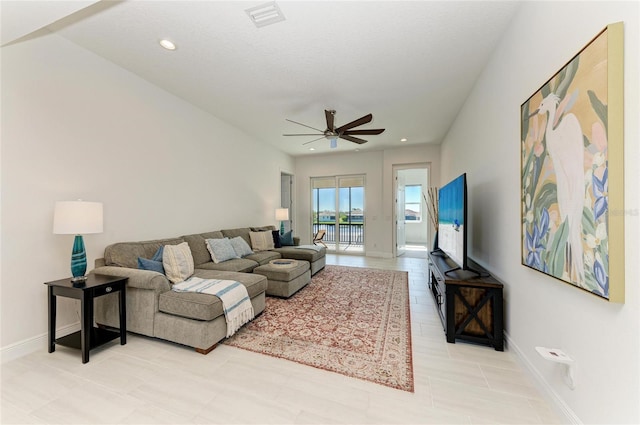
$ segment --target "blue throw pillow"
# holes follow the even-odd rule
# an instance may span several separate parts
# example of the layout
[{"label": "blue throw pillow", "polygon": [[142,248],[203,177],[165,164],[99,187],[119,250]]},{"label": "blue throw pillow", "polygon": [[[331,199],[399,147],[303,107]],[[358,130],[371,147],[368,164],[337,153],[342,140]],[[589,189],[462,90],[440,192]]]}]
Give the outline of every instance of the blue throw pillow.
[{"label": "blue throw pillow", "polygon": [[151,259],[151,260],[155,261],[159,261],[162,262],[163,260],[163,256],[164,246],[160,246],[159,248]]},{"label": "blue throw pillow", "polygon": [[162,257],[163,257],[163,251],[164,247],[162,245],[156,252],[151,259],[148,259],[140,257],[138,259],[138,269],[145,270],[155,271],[160,273],[165,274]]},{"label": "blue throw pillow", "polygon": [[162,261],[156,261],[139,257],[138,260],[138,269],[145,270],[155,271],[160,273],[165,274],[163,263]]},{"label": "blue throw pillow", "polygon": [[284,246],[294,246],[292,231],[289,231],[279,237],[281,245]]}]

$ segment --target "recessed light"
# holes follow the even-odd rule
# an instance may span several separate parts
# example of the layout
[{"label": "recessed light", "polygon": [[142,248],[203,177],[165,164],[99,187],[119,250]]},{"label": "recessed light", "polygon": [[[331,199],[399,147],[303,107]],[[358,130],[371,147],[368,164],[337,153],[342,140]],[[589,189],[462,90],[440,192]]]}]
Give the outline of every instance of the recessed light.
[{"label": "recessed light", "polygon": [[160,45],[164,48],[171,51],[176,50],[176,45],[171,41],[167,39],[161,39],[159,42]]},{"label": "recessed light", "polygon": [[315,148],[312,147],[308,149],[311,151],[315,151]]},{"label": "recessed light", "polygon": [[405,142],[408,140],[405,138],[400,139],[401,142]]}]

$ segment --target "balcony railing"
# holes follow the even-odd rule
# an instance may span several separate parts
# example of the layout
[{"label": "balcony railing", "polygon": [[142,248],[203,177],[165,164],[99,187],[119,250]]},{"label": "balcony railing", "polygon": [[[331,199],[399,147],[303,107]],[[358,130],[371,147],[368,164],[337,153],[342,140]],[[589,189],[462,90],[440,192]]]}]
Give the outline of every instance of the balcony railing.
[{"label": "balcony railing", "polygon": [[[353,223],[349,224],[339,224],[339,238],[341,246],[362,246],[364,242],[364,227],[362,223]],[[323,239],[324,243],[334,244],[337,242],[336,237],[336,224],[318,223],[313,223],[313,232],[314,236],[319,230],[325,230],[326,233]]]}]

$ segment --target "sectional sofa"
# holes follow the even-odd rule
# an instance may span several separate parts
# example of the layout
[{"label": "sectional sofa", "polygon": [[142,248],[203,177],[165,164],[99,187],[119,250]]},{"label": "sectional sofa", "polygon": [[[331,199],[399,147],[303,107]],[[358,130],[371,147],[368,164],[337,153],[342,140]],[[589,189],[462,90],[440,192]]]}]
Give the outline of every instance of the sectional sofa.
[{"label": "sectional sofa", "polygon": [[[138,258],[151,259],[161,246],[187,243],[193,256],[194,276],[206,279],[222,279],[238,281],[246,287],[256,316],[265,309],[265,293],[267,289],[267,277],[252,273],[253,269],[279,258],[286,258],[309,261],[312,275],[324,268],[326,250],[313,247],[288,246],[266,250],[216,263],[207,247],[206,240],[241,237],[250,245],[252,232],[266,231],[270,233],[276,229],[272,226],[228,229],[158,240],[115,243],[107,247],[103,258],[97,259],[93,273],[128,276],[127,293],[127,330],[144,335],[160,338],[195,348],[200,353],[207,354],[227,335],[226,323],[221,302],[216,296],[200,293],[178,292],[171,290],[171,281],[161,272],[138,269]],[[106,295],[95,299],[94,316],[98,326],[119,327],[118,296]]]}]

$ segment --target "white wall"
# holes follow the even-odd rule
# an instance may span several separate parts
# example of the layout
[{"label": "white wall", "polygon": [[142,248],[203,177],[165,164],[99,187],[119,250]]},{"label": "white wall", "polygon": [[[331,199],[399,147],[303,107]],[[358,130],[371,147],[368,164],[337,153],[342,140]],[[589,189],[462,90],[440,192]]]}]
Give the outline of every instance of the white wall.
[{"label": "white wall", "polygon": [[299,236],[302,244],[310,244],[312,236],[311,219],[312,215],[311,192],[311,177],[346,175],[365,175],[365,251],[379,251],[381,242],[377,233],[374,229],[378,226],[383,217],[378,212],[382,201],[380,189],[382,182],[381,152],[355,152],[353,153],[315,155],[295,158],[295,183],[296,201],[294,235]]},{"label": "white wall", "polygon": [[365,252],[367,256],[386,257],[391,258],[393,254],[393,181],[392,166],[400,164],[430,163],[433,178],[431,184],[438,185],[437,177],[440,172],[438,161],[440,146],[423,144],[379,151],[366,151],[338,154],[314,155],[299,157],[295,160],[296,222],[294,234],[301,237],[301,243],[310,243],[312,234],[311,225],[311,194],[310,177],[358,174],[365,174]]},{"label": "white wall", "polygon": [[[2,236],[1,303],[2,349],[42,337],[47,329],[46,282],[68,276],[73,235],[52,235],[53,206],[55,201],[81,199],[104,202],[104,234],[85,236],[89,270],[108,244],[119,241],[169,237],[238,226],[275,224],[274,211],[280,204],[280,169],[293,170],[291,158],[113,64],[55,35],[49,35],[2,48]],[[58,327],[78,322],[74,300],[60,299],[59,304]]]},{"label": "white wall", "polygon": [[[639,2],[525,2],[507,31],[441,147],[442,182],[467,171],[470,206],[470,254],[506,285],[506,323],[510,349],[516,351],[539,379],[542,386],[571,421],[589,423],[640,423],[640,349],[640,301],[638,264],[640,231],[640,199],[637,184],[640,180],[639,117]],[[613,304],[520,265],[520,105],[609,23],[625,21],[625,182],[626,302],[622,305]],[[533,349],[540,345],[564,349],[576,362],[576,388],[572,391],[562,381],[561,366],[543,360]]]}]

